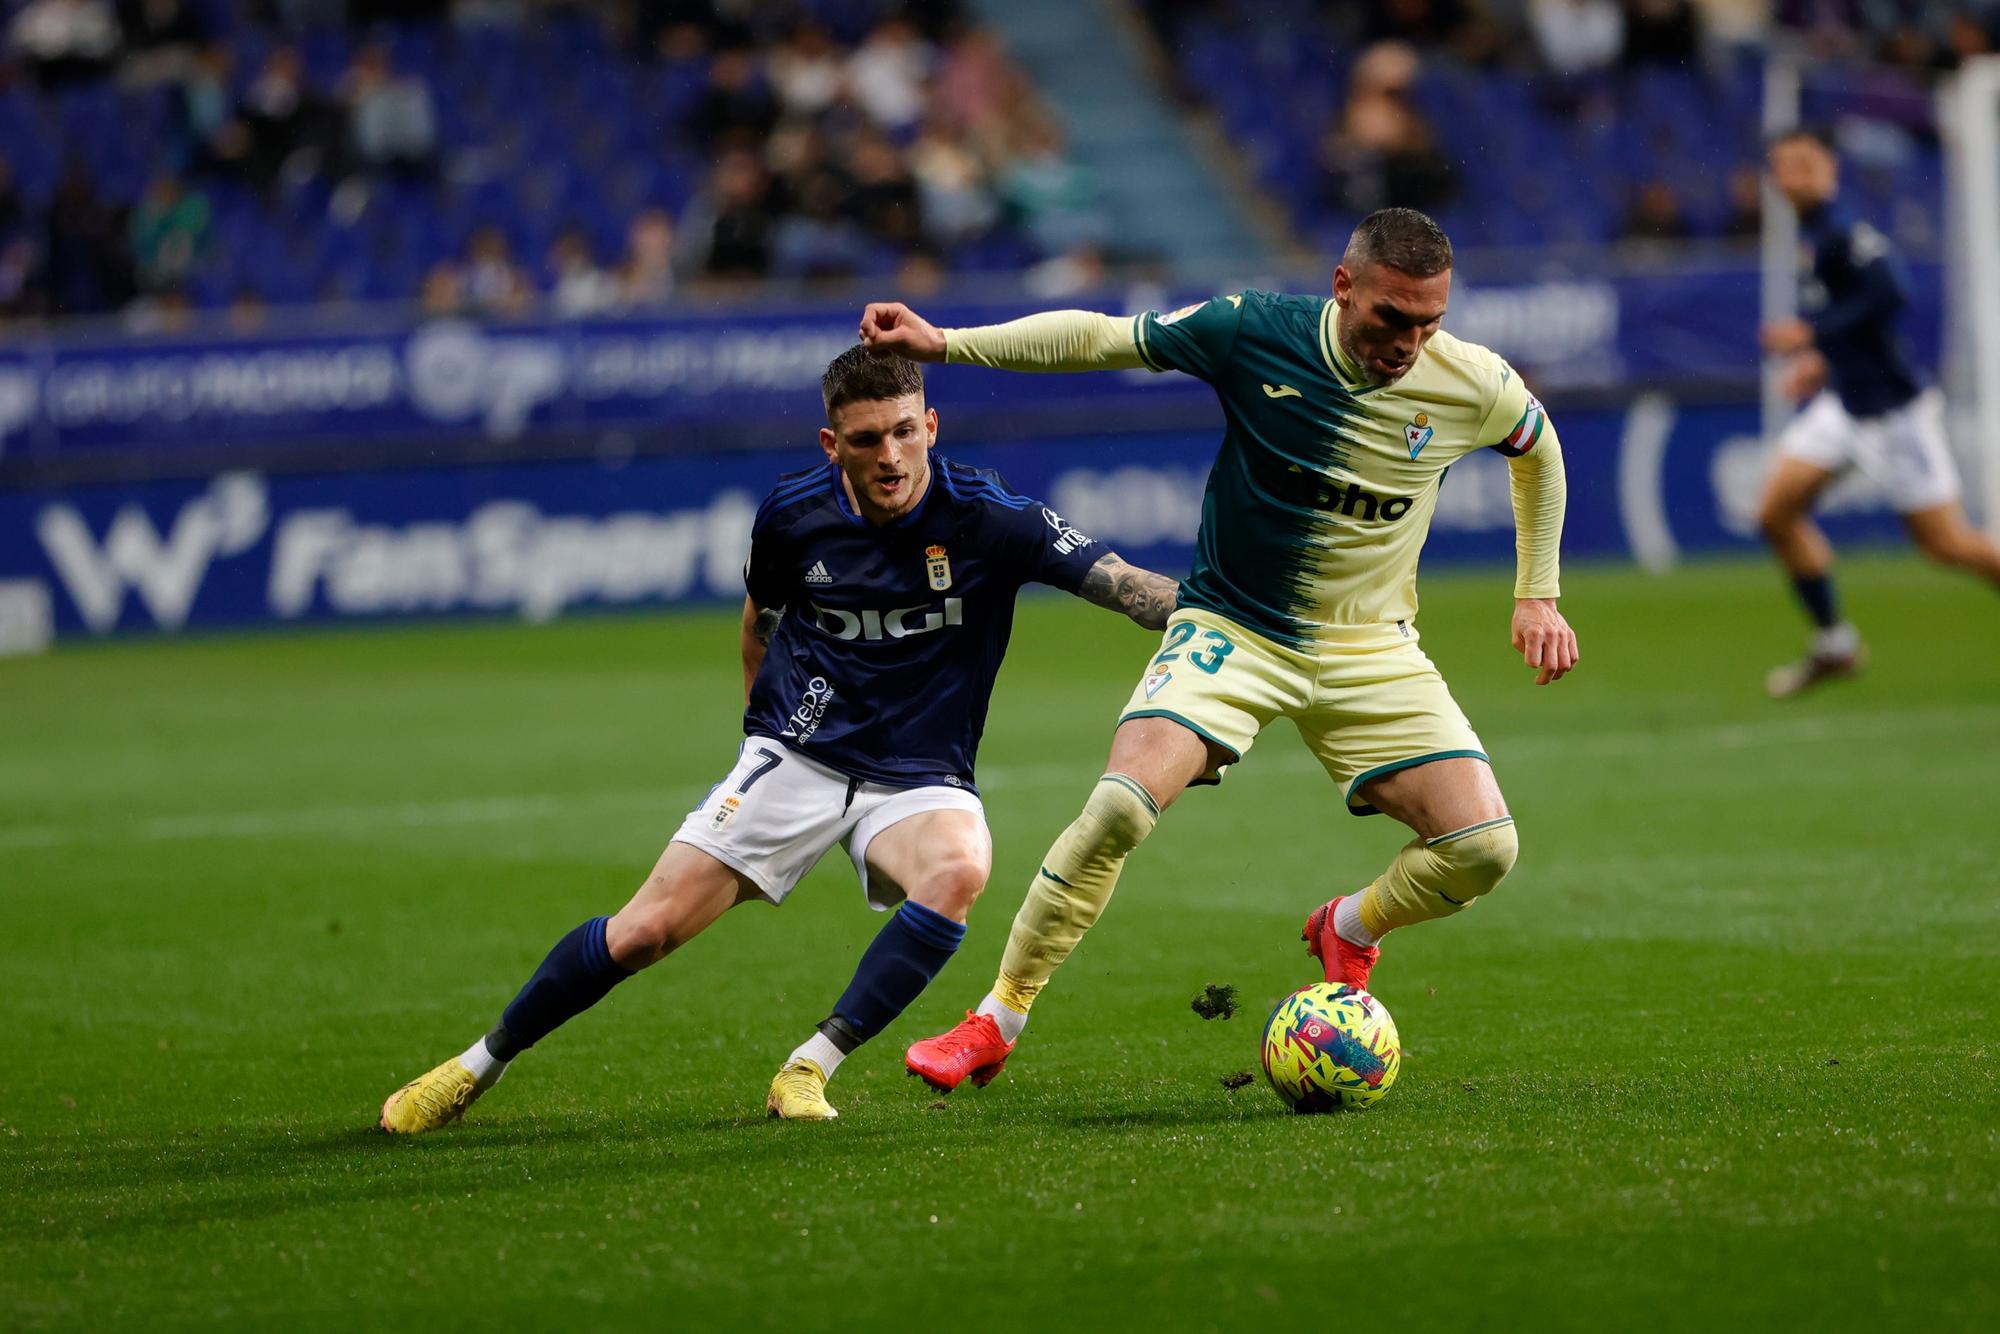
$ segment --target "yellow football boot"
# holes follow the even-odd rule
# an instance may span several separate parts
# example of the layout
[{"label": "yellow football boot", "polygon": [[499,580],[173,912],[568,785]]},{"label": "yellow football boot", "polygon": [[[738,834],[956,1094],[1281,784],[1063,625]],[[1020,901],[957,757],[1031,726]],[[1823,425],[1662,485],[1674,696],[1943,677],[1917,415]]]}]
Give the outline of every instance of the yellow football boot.
[{"label": "yellow football boot", "polygon": [[838,1112],[823,1096],[828,1077],[816,1062],[802,1057],[787,1062],[773,1079],[767,1098],[767,1110],[771,1117],[802,1120],[828,1120],[837,1118]]},{"label": "yellow football boot", "polygon": [[397,1134],[416,1134],[437,1130],[457,1120],[483,1091],[470,1071],[455,1057],[393,1092],[382,1106],[379,1124],[386,1131]]}]

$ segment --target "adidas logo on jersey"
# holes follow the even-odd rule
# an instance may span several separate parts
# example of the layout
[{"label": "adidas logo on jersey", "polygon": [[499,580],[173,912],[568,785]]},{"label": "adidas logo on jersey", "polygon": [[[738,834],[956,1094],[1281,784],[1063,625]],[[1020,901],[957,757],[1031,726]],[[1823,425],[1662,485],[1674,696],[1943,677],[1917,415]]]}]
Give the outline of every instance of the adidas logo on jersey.
[{"label": "adidas logo on jersey", "polygon": [[823,561],[817,561],[804,576],[804,582],[808,584],[823,585],[830,585],[834,582],[834,578],[826,568]]}]

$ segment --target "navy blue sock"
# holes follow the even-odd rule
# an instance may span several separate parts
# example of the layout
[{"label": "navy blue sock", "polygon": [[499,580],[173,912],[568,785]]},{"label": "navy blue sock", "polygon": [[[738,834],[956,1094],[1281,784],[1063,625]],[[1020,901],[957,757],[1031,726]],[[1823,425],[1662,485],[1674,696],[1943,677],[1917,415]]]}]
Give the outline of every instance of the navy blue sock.
[{"label": "navy blue sock", "polygon": [[861,959],[852,981],[839,999],[832,1015],[819,1029],[844,1052],[877,1035],[912,1002],[947,963],[964,938],[965,925],[921,905],[906,901],[882,928]]},{"label": "navy blue sock", "polygon": [[615,985],[633,974],[612,960],[606,938],[607,917],[595,917],[562,936],[504,1012],[500,1024],[486,1038],[488,1050],[498,1059],[509,1060],[603,998]]},{"label": "navy blue sock", "polygon": [[1830,576],[1821,574],[1806,576],[1794,576],[1793,583],[1796,593],[1815,625],[1821,629],[1829,629],[1840,623],[1835,593]]}]

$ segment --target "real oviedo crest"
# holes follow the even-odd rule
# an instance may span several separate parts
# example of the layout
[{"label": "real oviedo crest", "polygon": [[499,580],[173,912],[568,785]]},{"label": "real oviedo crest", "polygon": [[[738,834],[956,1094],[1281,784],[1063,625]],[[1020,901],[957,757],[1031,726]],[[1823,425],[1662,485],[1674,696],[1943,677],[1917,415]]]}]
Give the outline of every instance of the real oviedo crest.
[{"label": "real oviedo crest", "polygon": [[951,587],[952,579],[948,556],[946,548],[940,544],[934,544],[927,547],[924,554],[929,586],[933,591],[944,591]]}]

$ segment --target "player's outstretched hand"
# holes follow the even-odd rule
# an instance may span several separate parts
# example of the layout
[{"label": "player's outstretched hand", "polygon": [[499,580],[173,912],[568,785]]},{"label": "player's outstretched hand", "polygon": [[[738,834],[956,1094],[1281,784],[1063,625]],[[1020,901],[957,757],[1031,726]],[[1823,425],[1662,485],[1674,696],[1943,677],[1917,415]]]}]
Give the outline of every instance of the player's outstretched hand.
[{"label": "player's outstretched hand", "polygon": [[881,302],[869,304],[864,310],[859,331],[860,341],[875,353],[896,355],[920,362],[941,363],[945,358],[945,338],[941,331],[902,303]]},{"label": "player's outstretched hand", "polygon": [[1547,685],[1565,676],[1579,661],[1580,655],[1575,634],[1559,611],[1553,599],[1517,599],[1512,621],[1512,642],[1514,648],[1522,653],[1526,665],[1537,670],[1536,685]]}]

